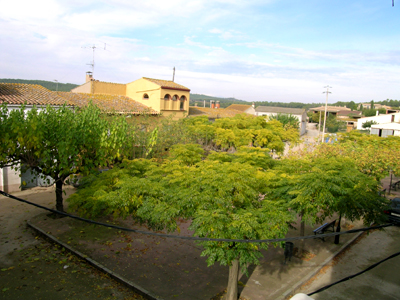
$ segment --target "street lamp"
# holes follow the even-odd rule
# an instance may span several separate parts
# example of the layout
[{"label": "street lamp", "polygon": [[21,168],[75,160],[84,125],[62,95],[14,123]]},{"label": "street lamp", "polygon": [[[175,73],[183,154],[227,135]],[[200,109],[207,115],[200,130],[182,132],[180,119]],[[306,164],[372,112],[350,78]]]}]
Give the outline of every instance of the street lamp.
[{"label": "street lamp", "polygon": [[324,87],[324,88],[328,89],[322,93],[326,93],[326,100],[324,116],[324,120],[323,131],[321,139],[321,143],[322,143],[325,135],[326,117],[327,113],[327,106],[328,98],[328,94],[332,92],[329,91],[329,88],[333,88],[328,85]]}]

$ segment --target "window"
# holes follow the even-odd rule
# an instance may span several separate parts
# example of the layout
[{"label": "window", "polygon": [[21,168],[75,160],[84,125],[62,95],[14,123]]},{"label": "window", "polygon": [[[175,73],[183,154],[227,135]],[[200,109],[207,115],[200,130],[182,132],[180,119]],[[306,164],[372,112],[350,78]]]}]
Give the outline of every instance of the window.
[{"label": "window", "polygon": [[164,97],[164,100],[170,100],[171,98],[172,97],[168,94],[167,93]]},{"label": "window", "polygon": [[148,100],[149,98],[148,94],[145,93],[143,96],[144,101],[145,100]]},{"label": "window", "polygon": [[185,96],[181,96],[180,99],[180,110],[184,110],[184,106],[186,99],[186,97]]},{"label": "window", "polygon": [[177,101],[178,100],[178,96],[176,95],[175,94],[172,98],[173,101]]}]

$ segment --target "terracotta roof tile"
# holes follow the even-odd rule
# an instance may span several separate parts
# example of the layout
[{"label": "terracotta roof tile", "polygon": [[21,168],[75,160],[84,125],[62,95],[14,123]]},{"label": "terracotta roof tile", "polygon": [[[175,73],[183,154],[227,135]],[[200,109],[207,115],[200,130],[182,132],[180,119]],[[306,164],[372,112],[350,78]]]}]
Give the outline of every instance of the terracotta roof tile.
[{"label": "terracotta roof tile", "polygon": [[200,107],[189,107],[189,117],[193,116],[193,117],[197,116],[206,115],[210,118],[213,119],[229,117],[233,117],[238,114],[243,114],[244,112],[242,111],[230,109],[222,108],[217,109]]},{"label": "terracotta roof tile", "polygon": [[229,106],[225,109],[230,109],[242,111],[243,112],[252,107],[251,105],[237,104],[233,104]]},{"label": "terracotta roof tile", "polygon": [[274,113],[293,114],[303,114],[305,111],[305,109],[295,108],[280,107],[266,106],[259,106],[256,108],[256,112],[265,112]]},{"label": "terracotta roof tile", "polygon": [[57,92],[58,95],[65,99],[70,103],[79,107],[84,106],[88,104],[90,100],[95,104],[101,109],[105,111],[114,111],[119,113],[148,114],[159,114],[156,111],[126,96],[119,95],[99,94],[78,93],[66,92]]},{"label": "terracotta roof tile", "polygon": [[143,79],[145,79],[158,85],[162,87],[162,88],[173,89],[188,91],[190,91],[191,90],[182,85],[176,83],[172,81],[157,79],[155,79],[143,77]]},{"label": "terracotta roof tile", "polygon": [[20,105],[25,103],[28,105],[62,105],[66,103],[70,104],[66,99],[61,97],[56,93],[49,90],[39,85],[30,84],[8,83],[0,83],[0,104],[4,103]]}]

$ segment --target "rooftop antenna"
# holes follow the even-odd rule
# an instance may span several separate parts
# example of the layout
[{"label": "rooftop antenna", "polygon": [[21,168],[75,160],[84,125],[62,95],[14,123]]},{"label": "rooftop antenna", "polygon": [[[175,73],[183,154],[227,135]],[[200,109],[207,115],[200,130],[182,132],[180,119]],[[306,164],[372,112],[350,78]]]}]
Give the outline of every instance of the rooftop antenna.
[{"label": "rooftop antenna", "polygon": [[175,72],[175,66],[173,69],[173,73],[172,82],[174,82]]},{"label": "rooftop antenna", "polygon": [[[80,48],[87,48],[85,49],[91,48],[93,52],[93,60],[90,62],[92,63],[86,64],[89,65],[92,67],[92,74],[94,74],[94,70],[95,62],[94,58],[95,54],[95,49],[99,47],[95,47],[97,46],[93,44],[93,46],[83,47]],[[106,43],[104,43],[104,46],[103,50],[106,50]]]},{"label": "rooftop antenna", "polygon": [[56,91],[58,91],[58,80],[54,79],[54,82],[56,82]]}]

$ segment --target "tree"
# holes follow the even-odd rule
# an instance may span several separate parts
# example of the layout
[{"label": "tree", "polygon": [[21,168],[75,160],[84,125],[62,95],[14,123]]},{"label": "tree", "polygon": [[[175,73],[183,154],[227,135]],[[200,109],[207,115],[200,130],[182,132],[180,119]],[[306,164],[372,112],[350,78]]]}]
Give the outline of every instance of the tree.
[{"label": "tree", "polygon": [[91,104],[75,112],[64,105],[58,109],[48,106],[40,113],[36,107],[26,113],[24,105],[18,110],[9,111],[6,105],[1,106],[0,128],[3,133],[0,138],[0,167],[11,166],[22,171],[30,168],[38,176],[49,176],[54,180],[56,187],[56,210],[63,211],[63,203],[62,190],[65,179],[72,174],[84,174],[113,162],[119,155],[120,148],[124,143],[126,136],[126,123],[124,118],[113,118],[111,123],[104,118],[100,109]]},{"label": "tree", "polygon": [[[345,217],[351,221],[363,219],[365,225],[369,225],[375,221],[380,220],[381,213],[387,203],[385,198],[379,196],[380,183],[374,178],[360,172],[352,160],[348,158],[330,158],[318,157],[310,161],[299,162],[298,167],[301,171],[286,173],[280,177],[270,193],[273,197],[287,201],[289,208],[297,212],[301,217],[301,222],[307,222],[311,224],[322,222],[325,218],[330,217],[336,212],[339,216],[339,225],[341,217]],[[284,171],[288,171],[293,170],[295,160],[284,160],[280,169]],[[300,235],[304,235],[303,231]]]},{"label": "tree", "polygon": [[[105,213],[123,217],[128,215],[154,229],[166,229],[173,231],[178,229],[178,220],[182,218],[190,220],[194,236],[227,239],[245,239],[250,240],[259,239],[282,238],[287,234],[288,222],[292,221],[293,215],[284,207],[275,202],[260,197],[260,191],[264,189],[264,183],[269,180],[269,175],[246,163],[213,161],[205,160],[191,166],[178,160],[166,161],[160,165],[151,164],[144,173],[140,170],[134,171],[137,165],[141,165],[140,161],[125,162],[124,169],[116,168],[98,176],[98,180],[69,198],[70,205],[91,216],[97,216]],[[218,262],[223,265],[228,265],[230,272],[226,299],[230,300],[237,299],[237,287],[239,266],[244,272],[249,264],[257,264],[261,255],[260,249],[267,249],[269,245],[265,243],[240,243],[208,241],[200,242],[204,249],[201,256],[207,256],[208,266]]]},{"label": "tree", "polygon": [[373,125],[378,123],[377,122],[372,120],[371,121],[367,121],[362,124],[362,128],[370,128],[372,124]]},{"label": "tree", "polygon": [[291,114],[283,114],[279,113],[275,115],[273,115],[269,117],[271,120],[274,119],[280,122],[285,126],[291,126],[297,129],[299,128],[299,119]]},{"label": "tree", "polygon": [[365,117],[369,117],[377,115],[376,114],[376,110],[372,108],[371,109],[367,109],[363,110],[363,114]]}]

